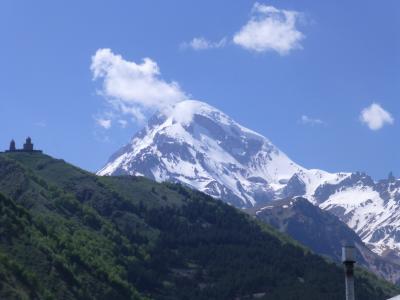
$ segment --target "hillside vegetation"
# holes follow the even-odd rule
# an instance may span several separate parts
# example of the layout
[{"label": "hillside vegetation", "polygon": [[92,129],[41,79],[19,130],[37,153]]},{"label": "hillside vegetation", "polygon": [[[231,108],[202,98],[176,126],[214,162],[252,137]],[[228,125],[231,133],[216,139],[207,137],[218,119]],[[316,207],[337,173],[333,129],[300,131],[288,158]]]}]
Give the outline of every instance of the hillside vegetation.
[{"label": "hillside vegetation", "polygon": [[[147,179],[135,177],[98,177],[64,162],[42,154],[14,153],[2,153],[0,157],[0,299],[248,299],[336,299],[344,299],[343,272],[341,268],[307,251],[273,229],[258,223],[250,217],[230,206],[201,193],[190,190],[179,185],[156,183]],[[385,299],[399,293],[399,289],[368,274],[357,274],[356,291],[358,299],[373,300]]]}]

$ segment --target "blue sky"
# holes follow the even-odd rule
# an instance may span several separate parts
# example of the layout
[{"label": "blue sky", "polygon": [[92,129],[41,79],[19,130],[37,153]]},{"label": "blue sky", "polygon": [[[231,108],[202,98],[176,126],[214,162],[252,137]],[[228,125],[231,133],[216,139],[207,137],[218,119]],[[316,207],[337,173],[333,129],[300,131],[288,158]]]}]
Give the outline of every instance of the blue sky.
[{"label": "blue sky", "polygon": [[[181,0],[105,1],[30,1],[14,0],[0,2],[0,127],[0,146],[6,148],[11,138],[15,138],[20,145],[28,134],[47,153],[92,171],[99,169],[113,152],[126,143],[142,124],[131,114],[110,109],[109,97],[103,87],[106,77],[100,75],[94,81],[93,57],[99,49],[109,49],[113,59],[119,54],[121,61],[143,66],[143,59],[147,57],[158,67],[159,74],[149,74],[165,87],[175,87],[175,92],[206,102],[222,110],[243,125],[263,134],[295,161],[307,168],[320,168],[329,171],[365,171],[375,178],[385,177],[390,170],[400,177],[399,153],[400,105],[400,2],[395,0],[379,1],[262,1],[185,1]],[[270,20],[273,24],[259,29],[267,32],[257,32],[257,23]],[[98,121],[112,120],[110,128],[101,127]],[[271,40],[272,29],[277,29],[280,34]],[[138,106],[146,114],[150,105]],[[360,120],[361,113],[366,107],[365,121]],[[254,27],[246,27],[252,20],[256,23]]]}]

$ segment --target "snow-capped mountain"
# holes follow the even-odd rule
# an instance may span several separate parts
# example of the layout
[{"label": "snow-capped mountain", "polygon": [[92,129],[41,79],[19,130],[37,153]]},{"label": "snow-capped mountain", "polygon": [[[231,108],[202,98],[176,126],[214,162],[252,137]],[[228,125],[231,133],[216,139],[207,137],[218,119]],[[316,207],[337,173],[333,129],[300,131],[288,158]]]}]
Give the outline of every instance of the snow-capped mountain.
[{"label": "snow-capped mountain", "polygon": [[326,184],[319,187],[315,193],[315,204],[319,205],[322,209],[328,210],[336,215],[359,235],[365,244],[366,244],[375,252],[383,256],[397,257],[400,252],[400,181],[391,176],[387,179],[374,182],[368,175],[360,173],[355,173],[338,184]]},{"label": "snow-capped mountain", "polygon": [[261,205],[270,201],[289,197],[302,196],[314,204],[335,214],[361,237],[362,241],[378,254],[389,255],[400,253],[400,232],[398,228],[400,224],[400,181],[392,177],[387,180],[375,182],[365,174],[357,173],[329,173],[321,170],[304,168],[293,161],[263,136],[242,126],[217,109],[205,103],[196,101],[185,101],[177,104],[172,109],[154,116],[149,122],[146,127],[135,135],[131,142],[114,154],[104,168],[99,171],[98,175],[136,175],[149,177],[157,181],[168,181],[179,182],[204,192],[240,208],[245,208]]},{"label": "snow-capped mountain", "polygon": [[125,174],[146,176],[159,181],[171,181],[180,182],[239,207],[249,207],[261,202],[265,202],[275,199],[278,194],[291,194],[297,190],[296,180],[306,183],[302,194],[312,196],[317,187],[324,183],[337,184],[350,175],[345,173],[332,174],[319,170],[308,170],[296,164],[266,138],[259,134],[240,125],[220,111],[204,103],[196,101],[185,101],[177,104],[172,111],[155,116],[144,129],[135,136],[129,144],[112,156],[108,164],[97,173],[101,175],[118,175]]}]

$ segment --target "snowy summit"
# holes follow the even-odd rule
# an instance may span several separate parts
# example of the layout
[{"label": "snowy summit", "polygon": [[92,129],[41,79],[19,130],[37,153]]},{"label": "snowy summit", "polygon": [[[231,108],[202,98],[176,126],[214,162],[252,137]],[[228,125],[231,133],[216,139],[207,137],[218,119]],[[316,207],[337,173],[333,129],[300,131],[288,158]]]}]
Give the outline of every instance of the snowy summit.
[{"label": "snowy summit", "polygon": [[153,117],[145,128],[133,137],[132,141],[112,156],[108,164],[97,173],[101,175],[120,175],[124,174],[145,176],[160,181],[168,181],[179,182],[194,188],[239,207],[247,207],[266,202],[288,193],[287,186],[295,181],[302,181],[306,184],[304,194],[311,197],[317,187],[323,183],[338,183],[350,174],[332,174],[319,170],[308,170],[296,164],[266,138],[259,134],[240,125],[221,111],[203,102],[190,100],[178,103],[173,108]]}]

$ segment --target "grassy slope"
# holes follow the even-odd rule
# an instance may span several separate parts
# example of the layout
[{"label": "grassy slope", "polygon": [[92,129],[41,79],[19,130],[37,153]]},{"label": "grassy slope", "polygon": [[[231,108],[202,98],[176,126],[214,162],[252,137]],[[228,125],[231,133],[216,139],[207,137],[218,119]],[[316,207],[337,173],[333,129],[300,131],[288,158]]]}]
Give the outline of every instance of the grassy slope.
[{"label": "grassy slope", "polygon": [[[0,299],[137,299],[143,298],[168,299],[231,299],[238,297],[245,299],[255,293],[265,293],[265,299],[342,299],[344,292],[342,270],[305,250],[271,228],[258,224],[249,217],[233,208],[202,194],[172,184],[158,184],[144,178],[122,177],[98,177],[58,160],[41,154],[10,153],[0,155],[0,232]],[[359,299],[385,299],[400,291],[368,274],[358,274],[356,291]]]}]

